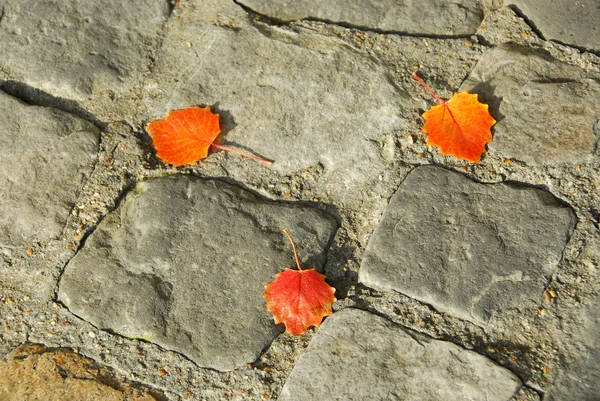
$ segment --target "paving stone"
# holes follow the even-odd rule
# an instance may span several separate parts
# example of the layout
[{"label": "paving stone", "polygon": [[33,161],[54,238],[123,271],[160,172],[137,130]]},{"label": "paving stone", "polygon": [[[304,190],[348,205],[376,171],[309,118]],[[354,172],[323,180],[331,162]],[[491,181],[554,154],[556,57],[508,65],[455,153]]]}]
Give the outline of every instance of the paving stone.
[{"label": "paving stone", "polygon": [[191,176],[172,176],[142,182],[123,200],[119,208],[105,218],[80,251],[66,267],[60,282],[59,299],[74,313],[102,329],[106,329],[131,337],[141,338],[182,353],[200,365],[220,370],[230,370],[254,361],[260,353],[280,333],[265,310],[264,285],[286,267],[293,266],[293,253],[281,230],[287,228],[296,242],[305,266],[320,267],[324,261],[324,253],[336,227],[335,221],[327,215],[312,208],[260,200],[249,192],[217,180],[206,180]]},{"label": "paving stone", "polygon": [[[164,399],[159,391],[134,387],[107,369],[100,366],[92,360],[67,349],[49,349],[43,346],[35,344],[25,344],[20,346],[7,357],[5,361],[0,361],[0,400],[7,401],[40,400],[51,401],[77,400],[124,401],[151,401]],[[157,398],[150,393],[157,394]]]},{"label": "paving stone", "polygon": [[293,21],[305,19],[315,19],[372,30],[398,32],[415,35],[438,35],[442,36],[471,35],[475,34],[483,19],[484,13],[484,5],[482,1],[466,0],[457,1],[439,0],[428,0],[416,2],[409,0],[362,0],[358,1],[342,0],[336,0],[324,2],[317,0],[273,0],[269,1],[253,0],[239,0],[240,3],[261,14],[283,21]]},{"label": "paving stone", "polygon": [[600,74],[587,73],[578,67],[568,65],[553,58],[544,51],[504,44],[485,53],[460,89],[480,94],[482,101],[488,103],[497,123],[493,128],[493,140],[487,147],[504,157],[517,159],[532,165],[564,163],[583,163],[591,161],[600,135],[600,96]]},{"label": "paving stone", "polygon": [[590,50],[600,53],[600,3],[596,0],[557,0],[552,2],[552,7],[548,7],[548,3],[543,0],[510,0],[509,3],[517,7],[524,16],[532,22],[539,31],[548,39]]},{"label": "paving stone", "polygon": [[84,101],[91,95],[102,94],[105,100],[127,96],[132,82],[137,82],[150,63],[150,52],[159,45],[159,32],[169,13],[168,0],[146,0],[120,3],[117,7],[111,0],[5,0],[2,5],[2,17],[0,25],[0,48],[2,52],[0,59],[0,70],[4,70],[10,78],[47,92],[53,95],[73,100]]},{"label": "paving stone", "polygon": [[562,205],[548,192],[533,188],[506,184],[487,185],[474,182],[462,175],[434,166],[423,166],[412,170],[391,200],[366,249],[359,273],[359,282],[376,289],[397,291],[432,305],[438,309],[478,323],[487,321],[492,313],[516,306],[530,297],[539,298],[553,270],[557,265],[577,219],[571,209]]},{"label": "paving stone", "polygon": [[92,171],[98,150],[99,132],[95,126],[88,122],[61,111],[48,108],[27,105],[0,91],[0,252],[8,254],[12,248],[38,242],[45,243],[61,234],[80,190]]},{"label": "paving stone", "polygon": [[[321,163],[324,169],[322,180],[335,181],[340,188],[353,188],[377,178],[384,164],[377,141],[399,129],[403,108],[413,108],[411,97],[391,84],[389,73],[369,56],[335,39],[304,32],[296,33],[260,24],[254,27],[246,14],[239,14],[240,6],[220,0],[208,11],[204,2],[193,7],[186,3],[176,9],[163,46],[157,57],[155,73],[156,82],[147,86],[161,89],[149,90],[146,100],[154,118],[163,118],[170,109],[180,109],[196,104],[218,105],[218,109],[229,114],[236,123],[226,124],[224,141],[253,151],[275,161],[272,168],[284,174],[291,174]],[[209,17],[220,21],[212,24],[204,19]]]},{"label": "paving stone", "polygon": [[450,343],[431,339],[409,332],[386,320],[364,311],[347,309],[336,313],[326,319],[306,350],[296,364],[282,390],[279,400],[358,400],[362,401],[377,400],[508,400],[521,388],[521,383],[515,375],[484,357]]},{"label": "paving stone", "polygon": [[574,316],[575,320],[568,325],[562,323],[562,337],[577,345],[566,359],[566,367],[558,370],[554,384],[548,392],[549,401],[572,400],[596,400],[600,391],[600,343],[599,339],[600,325],[600,300],[598,295],[585,304],[579,315]]}]

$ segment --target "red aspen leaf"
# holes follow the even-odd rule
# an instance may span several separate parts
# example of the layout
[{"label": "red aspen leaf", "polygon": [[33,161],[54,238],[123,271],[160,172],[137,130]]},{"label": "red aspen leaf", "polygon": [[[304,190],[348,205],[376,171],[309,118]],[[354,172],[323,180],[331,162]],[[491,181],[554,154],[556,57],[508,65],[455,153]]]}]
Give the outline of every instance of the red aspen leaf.
[{"label": "red aspen leaf", "polygon": [[320,326],[321,322],[324,317],[332,314],[332,305],[336,300],[334,294],[336,290],[325,282],[325,275],[318,273],[313,269],[301,270],[295,246],[292,239],[286,230],[282,230],[291,242],[298,270],[286,269],[277,275],[271,283],[265,285],[265,291],[263,296],[267,301],[266,310],[274,315],[275,324],[284,323],[286,328],[286,332],[296,336],[303,334],[309,326]]},{"label": "red aspen leaf", "polygon": [[219,114],[212,113],[209,106],[202,108],[194,106],[181,110],[171,110],[165,118],[148,123],[146,129],[157,152],[157,157],[164,162],[177,167],[188,164],[193,164],[207,157],[211,146],[238,154],[268,164],[272,164],[272,162],[237,150],[232,148],[214,143],[221,130],[219,122]]},{"label": "red aspen leaf", "polygon": [[488,105],[479,102],[477,94],[470,94],[466,91],[455,94],[450,100],[445,101],[437,96],[414,72],[413,77],[418,80],[433,97],[442,104],[434,106],[423,114],[426,121],[422,129],[428,136],[427,146],[437,145],[443,155],[452,155],[473,162],[479,162],[485,150],[485,145],[492,140],[491,128],[497,121],[488,113]]}]

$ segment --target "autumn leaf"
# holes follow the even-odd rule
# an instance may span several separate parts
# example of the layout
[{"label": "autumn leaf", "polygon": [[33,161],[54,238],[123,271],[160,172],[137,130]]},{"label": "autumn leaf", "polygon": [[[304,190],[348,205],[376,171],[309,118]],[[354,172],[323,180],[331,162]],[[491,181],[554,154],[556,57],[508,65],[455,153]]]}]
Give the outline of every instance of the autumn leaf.
[{"label": "autumn leaf", "polygon": [[477,94],[470,94],[466,91],[455,94],[450,100],[445,101],[437,96],[414,72],[413,77],[441,104],[434,106],[422,115],[426,121],[422,131],[428,134],[427,144],[438,146],[443,155],[452,155],[473,162],[479,162],[485,150],[485,145],[492,140],[490,128],[497,122],[488,112],[488,105],[479,102]]},{"label": "autumn leaf", "polygon": [[287,231],[282,230],[291,242],[298,270],[286,269],[277,275],[273,281],[265,286],[266,290],[262,296],[267,300],[266,310],[274,315],[275,324],[284,323],[286,328],[286,332],[296,336],[301,335],[309,326],[320,326],[321,322],[324,317],[332,314],[332,305],[336,300],[334,294],[336,290],[325,282],[325,276],[312,269],[302,270],[300,266],[294,242]]},{"label": "autumn leaf", "polygon": [[148,123],[146,127],[148,133],[157,152],[157,156],[164,162],[177,167],[188,164],[193,164],[207,157],[210,146],[238,154],[266,164],[272,164],[272,162],[237,150],[232,148],[214,143],[221,130],[219,122],[219,114],[212,113],[209,106],[202,108],[194,106],[181,110],[171,110],[165,118]]}]

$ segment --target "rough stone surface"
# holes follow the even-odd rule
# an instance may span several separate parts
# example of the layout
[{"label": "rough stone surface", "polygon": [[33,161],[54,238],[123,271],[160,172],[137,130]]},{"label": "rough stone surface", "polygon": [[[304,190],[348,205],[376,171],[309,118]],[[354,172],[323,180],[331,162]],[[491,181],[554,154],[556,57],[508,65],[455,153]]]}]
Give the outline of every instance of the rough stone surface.
[{"label": "rough stone surface", "polygon": [[265,308],[265,303],[261,296],[267,283],[279,272],[293,264],[293,254],[281,230],[287,228],[297,243],[302,258],[307,260],[305,266],[320,266],[324,261],[323,255],[336,227],[334,220],[316,209],[262,201],[247,191],[216,180],[205,180],[190,176],[175,176],[142,182],[127,196],[118,209],[105,219],[87,241],[85,246],[67,266],[60,283],[59,297],[71,311],[96,325],[130,337],[139,337],[183,353],[200,365],[220,370],[228,370],[253,362],[279,332]]},{"label": "rough stone surface", "polygon": [[560,370],[557,375],[557,379],[549,393],[548,399],[552,401],[567,400],[592,400],[597,398],[600,393],[600,371],[598,364],[600,357],[600,342],[598,333],[600,332],[600,300],[597,295],[581,308],[580,314],[572,324],[561,327],[564,333],[575,338],[576,350],[569,356],[567,367]]},{"label": "rough stone surface", "polygon": [[348,309],[334,314],[325,321],[304,354],[300,357],[282,390],[279,401],[324,400],[407,400],[508,400],[518,391],[521,381],[508,370],[496,365],[485,357],[447,342],[434,340],[405,331],[398,326],[365,311]]},{"label": "rough stone surface", "polygon": [[2,52],[0,67],[9,77],[57,96],[84,102],[92,94],[102,94],[105,98],[126,95],[132,81],[137,81],[141,73],[145,72],[150,62],[150,53],[159,44],[159,32],[169,13],[168,1],[162,0],[146,0],[120,3],[118,7],[111,0],[71,0],[65,1],[3,0],[0,27],[0,48]]},{"label": "rough stone surface", "polygon": [[487,148],[507,158],[513,158],[531,164],[583,163],[592,161],[600,134],[600,74],[587,74],[581,69],[556,60],[545,51],[528,49],[523,47],[507,45],[488,50],[481,59],[460,89],[480,94],[482,100],[490,105],[490,109],[497,122],[493,129],[494,138]]},{"label": "rough stone surface", "polygon": [[510,0],[506,3],[514,4],[526,18],[530,20],[546,39],[554,40],[600,53],[600,3],[596,0],[563,0],[553,1],[550,8],[545,0]]},{"label": "rough stone surface", "polygon": [[[277,399],[290,373],[320,329],[311,329],[298,338],[268,330],[272,317],[263,315],[262,285],[275,276],[256,255],[264,255],[276,271],[294,265],[290,247],[274,216],[271,234],[248,229],[232,207],[233,220],[216,219],[220,242],[209,242],[187,226],[199,206],[175,202],[179,215],[151,212],[144,194],[128,193],[136,183],[177,174],[222,178],[279,203],[255,202],[291,213],[312,206],[334,216],[339,225],[326,254],[310,232],[295,234],[303,264],[320,266],[337,290],[334,316],[345,309],[364,309],[400,327],[474,351],[515,373],[525,383],[510,401],[539,401],[543,398],[594,400],[598,396],[595,308],[600,280],[600,170],[599,123],[589,130],[589,117],[595,114],[600,55],[543,38],[534,20],[522,19],[512,6],[497,8],[503,0],[493,0],[476,34],[457,38],[444,28],[442,36],[403,33],[317,19],[284,22],[253,12],[237,0],[145,0],[118,4],[104,0],[0,0],[0,90],[25,103],[26,119],[11,107],[1,110],[0,149],[49,113],[58,117],[53,124],[44,123],[25,145],[42,143],[75,115],[102,128],[95,162],[83,166],[70,188],[59,223],[41,224],[22,246],[3,241],[0,257],[0,361],[23,342],[73,350],[138,383],[164,391],[164,400],[236,401]],[[476,313],[493,316],[475,325],[470,314],[442,313],[431,305],[391,289],[378,290],[358,283],[361,260],[391,197],[414,167],[434,164],[488,185],[472,183],[449,203],[465,220],[485,236],[464,234],[465,242],[495,244],[495,231],[480,229],[492,220],[512,235],[514,226],[531,235],[541,253],[551,247],[545,267],[532,261],[522,275],[505,269],[502,243],[492,272],[473,269],[457,275],[435,270],[431,275],[463,281],[456,303],[462,305],[477,291],[497,290],[492,308],[480,301]],[[410,76],[416,70],[437,94],[446,99],[462,89],[476,89],[499,122],[495,137],[480,163],[467,163],[428,147],[421,114],[437,102]],[[221,143],[276,160],[272,167],[218,149],[196,165],[177,168],[159,162],[143,127],[173,109],[200,103],[221,114]],[[24,184],[9,191],[0,186],[0,202],[47,188],[36,200],[41,213],[32,216],[23,206],[1,216],[35,226],[54,204],[55,186],[76,151],[43,160],[38,154],[19,157],[0,153],[0,170]],[[578,222],[571,233],[535,199],[522,209],[538,209],[548,223],[516,223],[510,205],[471,214],[467,206],[455,207],[457,198],[481,199],[483,190],[505,188],[500,183],[546,190],[572,207]],[[381,21],[380,3],[389,9],[420,7],[416,25],[441,22],[444,14],[430,1],[382,1],[359,11],[365,21]],[[412,246],[424,226],[443,209],[433,195],[418,199],[427,212],[406,243]],[[486,70],[503,93],[472,72],[479,61],[497,66]],[[430,388],[408,381],[403,392],[428,401]],[[552,232],[570,237],[558,264],[559,246],[544,240]],[[344,361],[360,377],[370,374],[360,357]],[[438,258],[454,268],[464,251],[450,252]],[[567,21],[566,9],[548,6],[543,10]],[[206,256],[215,255],[216,268],[200,272]],[[13,232],[16,226],[0,218],[0,231]],[[27,381],[39,362],[19,371]],[[136,229],[160,238],[138,241]],[[192,249],[185,265],[178,249]],[[530,99],[520,94],[521,88],[536,89]],[[49,242],[35,238],[47,230],[52,233]],[[238,226],[254,240],[238,239]],[[439,229],[433,236],[448,240],[448,232]],[[125,210],[127,226],[115,227]],[[326,0],[320,7],[343,4],[338,0]],[[33,186],[31,171],[44,179]],[[293,232],[302,216],[286,225]],[[568,32],[577,32],[580,25],[568,23]],[[392,376],[380,369],[381,382]],[[458,227],[457,236],[473,230]],[[74,298],[67,309],[65,294]],[[135,209],[142,198],[147,206]],[[403,385],[397,381],[382,387]]]},{"label": "rough stone surface", "polygon": [[482,322],[488,320],[491,314],[517,305],[532,294],[541,294],[552,271],[560,261],[563,250],[574,227],[576,218],[571,209],[560,205],[550,193],[537,189],[504,184],[490,185],[479,184],[459,174],[435,166],[424,166],[413,169],[393,197],[367,247],[359,273],[359,281],[368,286],[385,290],[395,290],[466,319]]},{"label": "rough stone surface", "polygon": [[317,0],[274,0],[270,1],[252,0],[239,0],[240,3],[261,14],[283,21],[291,21],[305,19],[316,19],[373,30],[398,32],[416,35],[431,35],[446,36],[469,35],[475,34],[484,16],[483,2],[474,0],[450,1],[429,0],[416,2],[411,0],[398,1],[394,0],[337,0],[324,2]]},{"label": "rough stone surface", "polygon": [[[0,362],[0,400],[7,401],[39,400],[52,401],[77,400],[120,401],[152,401],[164,399],[160,396],[160,392],[155,390],[141,389],[134,387],[107,369],[102,367],[94,361],[66,349],[49,349],[43,346],[34,344],[24,344],[12,352],[6,360]],[[157,394],[157,398],[150,393]]]},{"label": "rough stone surface", "polygon": [[97,156],[99,135],[98,129],[90,123],[66,113],[53,109],[27,105],[0,91],[0,253],[9,254],[12,247],[29,245],[36,241],[45,243],[62,232],[67,218],[84,183],[91,173]]},{"label": "rough stone surface", "polygon": [[324,170],[322,179],[337,183],[340,188],[348,187],[355,188],[377,178],[384,164],[377,142],[399,129],[402,109],[407,106],[408,94],[394,86],[388,73],[377,63],[365,54],[333,38],[290,32],[264,25],[253,25],[246,16],[236,16],[215,26],[203,19],[213,14],[212,9],[205,12],[183,8],[169,28],[156,68],[157,76],[170,77],[167,81],[155,83],[160,92],[149,91],[145,101],[152,107],[153,118],[163,118],[170,109],[180,109],[196,104],[218,105],[218,109],[226,112],[235,122],[226,124],[224,141],[255,152],[275,162],[272,168],[283,174],[290,174],[321,164]]}]

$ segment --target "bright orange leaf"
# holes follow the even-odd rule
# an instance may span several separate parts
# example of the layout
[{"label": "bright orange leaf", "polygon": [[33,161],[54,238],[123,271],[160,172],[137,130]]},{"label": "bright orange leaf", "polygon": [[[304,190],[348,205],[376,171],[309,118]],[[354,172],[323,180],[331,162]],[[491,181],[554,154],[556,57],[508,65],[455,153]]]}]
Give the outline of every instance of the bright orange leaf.
[{"label": "bright orange leaf", "polygon": [[211,146],[242,155],[267,164],[272,164],[272,162],[244,153],[232,148],[214,143],[221,130],[219,123],[219,114],[212,113],[208,106],[202,108],[195,106],[180,110],[171,110],[165,118],[148,123],[146,129],[152,139],[153,145],[157,151],[157,155],[163,162],[177,166],[195,163],[208,156],[208,151]]},{"label": "bright orange leaf", "polygon": [[470,94],[465,91],[455,94],[450,100],[445,101],[437,96],[414,72],[413,77],[418,80],[433,97],[441,103],[433,107],[422,115],[426,121],[423,127],[423,131],[428,134],[427,144],[438,146],[443,155],[452,155],[473,162],[479,162],[485,150],[485,145],[492,140],[490,128],[497,122],[488,112],[488,105],[479,102],[477,94]]},{"label": "bright orange leaf", "polygon": [[336,300],[334,294],[336,290],[325,282],[325,276],[312,269],[302,270],[300,266],[295,246],[292,239],[286,230],[282,230],[291,242],[298,270],[286,269],[277,275],[273,281],[265,286],[266,290],[262,296],[267,300],[266,310],[274,315],[275,324],[284,323],[286,328],[286,332],[296,336],[301,335],[309,326],[320,326],[321,322],[324,317],[332,314],[332,305]]}]

